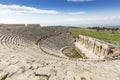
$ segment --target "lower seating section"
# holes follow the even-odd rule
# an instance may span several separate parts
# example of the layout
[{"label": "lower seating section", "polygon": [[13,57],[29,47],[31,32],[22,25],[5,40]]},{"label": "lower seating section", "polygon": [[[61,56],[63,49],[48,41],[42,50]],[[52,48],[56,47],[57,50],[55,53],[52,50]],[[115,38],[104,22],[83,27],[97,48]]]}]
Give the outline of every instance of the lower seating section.
[{"label": "lower seating section", "polygon": [[62,34],[62,35],[51,37],[48,38],[43,41],[42,40],[41,47],[41,48],[50,54],[57,55],[64,57],[65,57],[65,55],[61,53],[61,48],[68,46],[73,46],[73,44],[74,40],[73,40],[72,36],[69,35],[71,34]]}]

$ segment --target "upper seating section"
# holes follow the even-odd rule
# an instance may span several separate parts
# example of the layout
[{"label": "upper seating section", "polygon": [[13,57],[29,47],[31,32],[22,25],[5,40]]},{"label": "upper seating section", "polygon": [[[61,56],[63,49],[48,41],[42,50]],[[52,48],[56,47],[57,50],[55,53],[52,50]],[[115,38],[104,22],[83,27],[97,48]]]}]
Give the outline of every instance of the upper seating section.
[{"label": "upper seating section", "polygon": [[[10,40],[12,36],[13,37],[12,41],[15,37],[15,39],[17,38],[16,42],[17,41],[19,42],[20,40],[18,39],[22,39],[23,41],[24,42],[29,43],[27,42],[31,42],[35,44],[36,44],[40,41],[44,39],[49,37],[58,35],[70,32],[68,30],[68,29],[61,27],[40,27],[40,25],[38,24],[27,24],[29,25],[21,24],[1,24],[0,27],[0,32],[3,36],[3,34],[8,35],[9,38],[10,36]],[[9,42],[12,43],[10,42],[14,43],[14,42],[14,41]],[[6,39],[6,40],[10,41],[7,39]],[[19,44],[17,43],[15,43],[15,44]]]}]

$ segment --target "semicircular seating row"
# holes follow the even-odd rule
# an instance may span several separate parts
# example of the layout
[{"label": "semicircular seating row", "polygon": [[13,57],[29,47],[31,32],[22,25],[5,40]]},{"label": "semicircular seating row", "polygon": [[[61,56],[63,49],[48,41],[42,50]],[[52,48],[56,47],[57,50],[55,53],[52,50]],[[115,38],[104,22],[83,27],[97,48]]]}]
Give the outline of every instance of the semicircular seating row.
[{"label": "semicircular seating row", "polygon": [[16,48],[16,50],[18,46],[25,47],[30,47],[34,44],[29,40],[28,40],[23,37],[17,36],[19,35],[11,34],[7,34],[3,33],[5,34],[1,33],[3,34],[0,33],[0,46],[1,44],[0,48],[1,47],[5,49],[9,49]]}]

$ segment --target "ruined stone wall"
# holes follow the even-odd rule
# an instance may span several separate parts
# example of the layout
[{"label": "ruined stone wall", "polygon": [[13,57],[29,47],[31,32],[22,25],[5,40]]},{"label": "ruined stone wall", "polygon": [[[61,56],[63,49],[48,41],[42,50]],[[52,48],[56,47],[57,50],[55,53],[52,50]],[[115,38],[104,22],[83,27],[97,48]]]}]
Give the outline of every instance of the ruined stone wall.
[{"label": "ruined stone wall", "polygon": [[22,27],[26,25],[24,24],[0,24],[0,27],[20,27],[21,26]]},{"label": "ruined stone wall", "polygon": [[0,24],[0,27],[40,27],[40,24]]},{"label": "ruined stone wall", "polygon": [[107,56],[115,53],[117,49],[118,51],[120,48],[119,49],[115,46],[106,42],[93,38],[86,36],[80,35],[76,37],[76,41],[79,41],[81,46],[82,44],[86,49],[90,50],[99,57],[107,57]]}]

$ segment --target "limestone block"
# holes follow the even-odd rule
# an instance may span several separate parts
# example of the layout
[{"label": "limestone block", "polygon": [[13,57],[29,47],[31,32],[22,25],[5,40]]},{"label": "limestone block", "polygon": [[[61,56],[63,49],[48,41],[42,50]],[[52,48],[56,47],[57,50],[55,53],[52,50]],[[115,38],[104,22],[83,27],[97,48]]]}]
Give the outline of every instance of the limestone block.
[{"label": "limestone block", "polygon": [[36,70],[35,69],[35,74],[43,75],[47,75],[50,76],[51,72],[51,68],[49,67],[42,67],[44,68],[40,68]]}]

